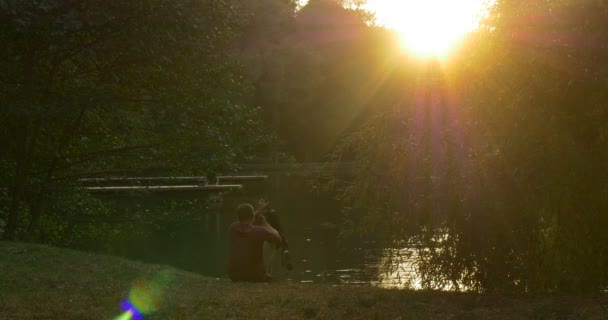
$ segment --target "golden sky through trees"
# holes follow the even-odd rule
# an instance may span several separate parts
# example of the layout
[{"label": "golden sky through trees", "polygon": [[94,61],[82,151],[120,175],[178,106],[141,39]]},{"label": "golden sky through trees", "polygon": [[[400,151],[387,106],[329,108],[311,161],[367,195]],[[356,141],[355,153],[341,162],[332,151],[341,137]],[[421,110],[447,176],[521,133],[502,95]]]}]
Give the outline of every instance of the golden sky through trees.
[{"label": "golden sky through trees", "polygon": [[[403,49],[422,57],[436,57],[441,58],[446,56],[451,48],[458,44],[467,33],[477,28],[482,17],[487,11],[488,5],[493,0],[368,0],[363,8],[375,13],[376,23],[395,30],[401,34]],[[305,5],[308,0],[299,0],[301,6]]]},{"label": "golden sky through trees", "polygon": [[377,21],[380,24],[396,30],[401,34],[404,49],[421,56],[429,56],[442,57],[470,31],[475,29],[485,11],[487,0],[367,0],[366,9],[375,12]]}]

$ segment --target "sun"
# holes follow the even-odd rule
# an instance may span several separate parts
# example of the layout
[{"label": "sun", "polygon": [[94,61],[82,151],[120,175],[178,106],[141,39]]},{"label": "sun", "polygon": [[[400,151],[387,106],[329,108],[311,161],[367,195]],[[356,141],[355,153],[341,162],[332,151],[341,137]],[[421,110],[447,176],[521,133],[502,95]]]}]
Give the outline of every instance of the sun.
[{"label": "sun", "polygon": [[489,1],[485,0],[368,0],[366,6],[370,11],[374,12],[379,23],[398,32],[401,36],[402,45],[405,50],[412,52],[419,56],[442,58],[469,32],[478,27],[480,19],[487,10]]}]

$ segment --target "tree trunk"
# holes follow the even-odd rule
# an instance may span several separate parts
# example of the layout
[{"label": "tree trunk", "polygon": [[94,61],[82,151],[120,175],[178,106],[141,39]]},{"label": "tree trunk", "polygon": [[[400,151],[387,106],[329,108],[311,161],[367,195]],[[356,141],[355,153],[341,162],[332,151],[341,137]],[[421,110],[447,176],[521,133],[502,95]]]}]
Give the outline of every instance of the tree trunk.
[{"label": "tree trunk", "polygon": [[44,211],[47,199],[45,197],[48,191],[48,185],[53,179],[53,174],[57,169],[58,171],[62,153],[66,147],[67,148],[70,142],[76,133],[81,124],[87,109],[87,105],[83,105],[73,123],[68,123],[62,132],[62,134],[59,139],[60,142],[55,152],[55,154],[47,170],[43,179],[40,184],[40,189],[38,192],[38,197],[35,199],[30,207],[30,219],[27,230],[27,237],[31,240],[33,240],[33,234],[37,226],[40,217]]},{"label": "tree trunk", "polygon": [[30,220],[27,228],[27,232],[26,236],[28,241],[35,241],[34,232],[36,230],[39,219],[43,211],[43,200],[41,199],[37,199],[30,207]]},{"label": "tree trunk", "polygon": [[16,236],[18,225],[19,211],[24,192],[29,170],[30,155],[28,145],[28,127],[26,121],[21,121],[20,126],[18,123],[16,130],[16,161],[14,181],[10,189],[10,202],[8,214],[8,218],[6,228],[4,235],[4,239],[9,240],[14,240]]}]

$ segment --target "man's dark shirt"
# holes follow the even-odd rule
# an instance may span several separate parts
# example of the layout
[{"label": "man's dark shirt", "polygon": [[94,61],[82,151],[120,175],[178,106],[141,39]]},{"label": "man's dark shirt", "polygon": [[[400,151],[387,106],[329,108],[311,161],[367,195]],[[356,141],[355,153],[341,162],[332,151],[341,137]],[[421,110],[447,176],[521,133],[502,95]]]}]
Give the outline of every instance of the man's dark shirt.
[{"label": "man's dark shirt", "polygon": [[265,227],[238,222],[234,222],[229,229],[229,249],[228,272],[229,277],[234,281],[264,281],[268,279],[263,260],[263,245],[264,241],[277,243],[281,240],[275,234]]}]

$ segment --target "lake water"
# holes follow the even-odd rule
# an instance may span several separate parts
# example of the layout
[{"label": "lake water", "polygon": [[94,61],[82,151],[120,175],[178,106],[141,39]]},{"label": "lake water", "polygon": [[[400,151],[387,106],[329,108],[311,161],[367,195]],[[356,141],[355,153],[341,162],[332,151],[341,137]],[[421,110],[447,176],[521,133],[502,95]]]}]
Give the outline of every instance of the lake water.
[{"label": "lake water", "polygon": [[[236,220],[234,209],[238,204],[245,202],[254,203],[262,196],[271,202],[271,207],[279,212],[284,233],[288,239],[291,259],[295,269],[290,271],[280,268],[278,258],[272,275],[279,280],[309,283],[328,283],[338,285],[370,285],[386,287],[420,286],[410,259],[404,259],[390,270],[383,268],[390,253],[400,252],[404,256],[412,255],[412,250],[379,248],[373,241],[354,241],[344,242],[339,240],[336,226],[340,219],[340,204],[329,195],[316,192],[304,176],[284,176],[277,180],[252,183],[245,183],[242,191],[226,193],[221,196],[221,206],[195,213],[183,221],[172,219],[145,231],[146,236],[138,236],[125,234],[115,239],[110,253],[148,262],[169,265],[208,276],[226,278],[227,230],[230,224]],[[217,194],[189,192],[164,192],[135,196],[128,194],[115,194],[103,195],[102,199],[113,201],[121,207],[129,206],[132,211],[159,209],[159,204],[167,201],[184,202],[217,196]]]}]

